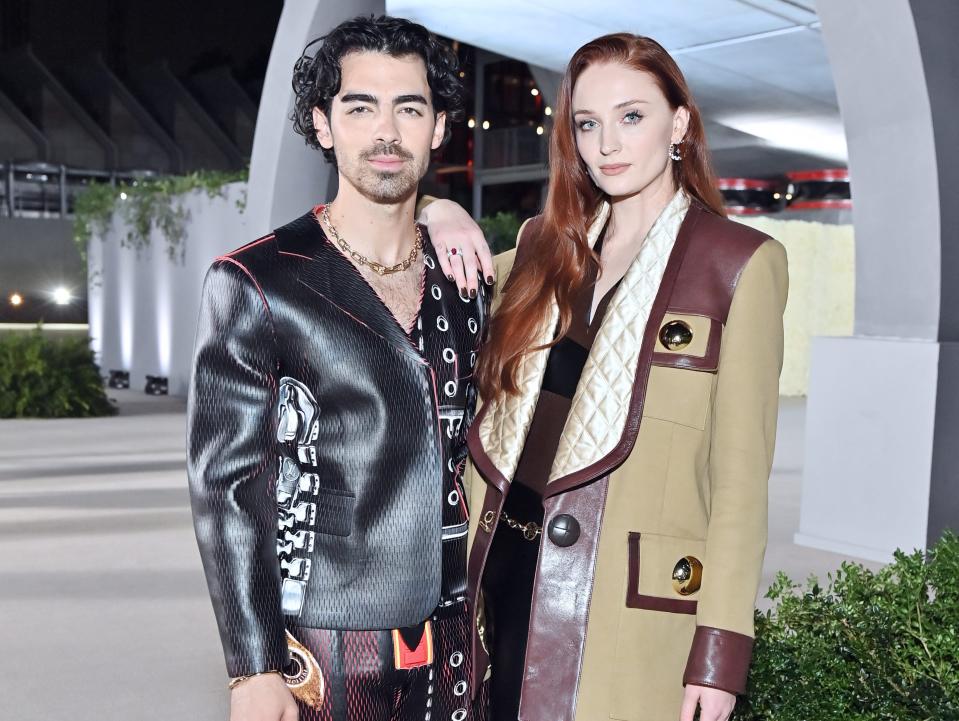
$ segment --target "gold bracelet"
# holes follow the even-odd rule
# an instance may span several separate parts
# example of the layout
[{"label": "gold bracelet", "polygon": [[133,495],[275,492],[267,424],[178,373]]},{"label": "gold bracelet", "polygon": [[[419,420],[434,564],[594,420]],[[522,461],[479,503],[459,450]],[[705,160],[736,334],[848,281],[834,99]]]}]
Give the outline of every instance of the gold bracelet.
[{"label": "gold bracelet", "polygon": [[228,685],[229,690],[232,690],[238,686],[242,682],[254,677],[269,674],[281,674],[281,672],[277,670],[266,670],[268,671],[257,672],[257,673],[241,676],[231,678]]}]

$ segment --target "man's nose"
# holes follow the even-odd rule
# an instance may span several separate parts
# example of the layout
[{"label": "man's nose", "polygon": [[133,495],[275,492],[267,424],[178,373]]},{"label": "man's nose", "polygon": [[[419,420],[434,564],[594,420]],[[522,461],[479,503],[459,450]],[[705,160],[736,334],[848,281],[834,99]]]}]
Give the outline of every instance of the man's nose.
[{"label": "man's nose", "polygon": [[388,112],[382,114],[375,129],[375,140],[379,143],[390,145],[396,144],[400,141],[400,137],[393,113]]}]

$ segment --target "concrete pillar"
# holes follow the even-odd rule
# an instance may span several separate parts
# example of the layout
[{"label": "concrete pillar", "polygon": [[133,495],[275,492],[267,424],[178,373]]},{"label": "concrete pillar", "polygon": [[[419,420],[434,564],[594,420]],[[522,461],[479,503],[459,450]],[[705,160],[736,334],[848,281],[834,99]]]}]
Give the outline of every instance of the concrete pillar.
[{"label": "concrete pillar", "polygon": [[947,281],[959,271],[959,207],[950,197],[959,173],[959,130],[953,120],[959,105],[959,47],[953,39],[959,27],[959,4],[925,0],[884,0],[868,3],[822,0],[817,5],[847,136],[856,236],[856,324],[853,338],[815,338],[811,360],[806,436],[806,455],[798,543],[880,561],[889,560],[895,548],[921,548],[935,542],[945,527],[959,528],[959,448],[947,442],[959,429],[959,399],[954,391],[959,373],[959,288]]},{"label": "concrete pillar", "polygon": [[324,160],[322,153],[307,146],[303,137],[294,133],[290,119],[293,107],[291,83],[293,66],[306,44],[323,35],[343,21],[358,15],[381,14],[385,12],[385,0],[289,0],[284,5],[271,52],[258,112],[252,151],[246,213],[247,227],[254,237],[268,233],[276,227],[303,214],[316,203],[328,200],[335,189],[336,170]]}]

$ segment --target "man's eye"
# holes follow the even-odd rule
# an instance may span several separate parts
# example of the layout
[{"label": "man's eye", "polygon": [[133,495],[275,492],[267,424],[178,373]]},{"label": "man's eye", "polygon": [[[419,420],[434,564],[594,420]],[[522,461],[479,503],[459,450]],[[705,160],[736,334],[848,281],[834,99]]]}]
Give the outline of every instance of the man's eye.
[{"label": "man's eye", "polygon": [[367,112],[368,108],[361,106],[352,108],[347,114],[358,114]]},{"label": "man's eye", "polygon": [[417,117],[422,116],[422,112],[417,109],[413,107],[403,107],[400,112],[405,114],[417,116]]}]

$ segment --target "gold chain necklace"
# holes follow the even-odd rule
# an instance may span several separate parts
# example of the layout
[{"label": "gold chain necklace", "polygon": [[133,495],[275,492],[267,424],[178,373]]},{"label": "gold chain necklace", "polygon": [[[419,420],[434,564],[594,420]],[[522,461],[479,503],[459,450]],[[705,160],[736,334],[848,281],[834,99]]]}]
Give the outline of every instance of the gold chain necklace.
[{"label": "gold chain necklace", "polygon": [[353,249],[339,234],[331,220],[329,212],[329,205],[325,205],[321,213],[321,218],[326,225],[331,234],[343,252],[349,255],[355,262],[368,267],[381,276],[404,271],[411,267],[423,245],[423,239],[419,226],[414,222],[415,238],[413,246],[408,257],[399,263],[391,266],[386,266],[367,258]]}]

